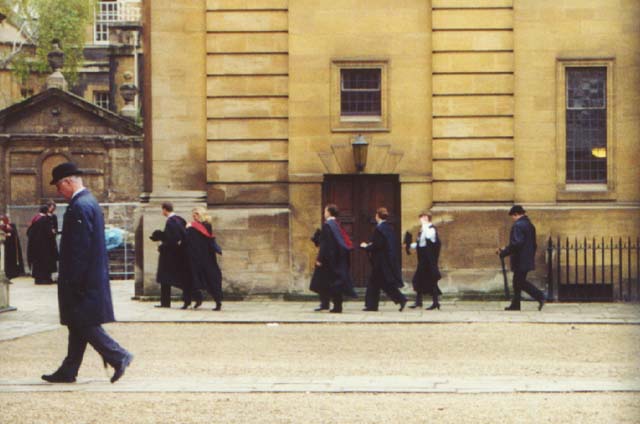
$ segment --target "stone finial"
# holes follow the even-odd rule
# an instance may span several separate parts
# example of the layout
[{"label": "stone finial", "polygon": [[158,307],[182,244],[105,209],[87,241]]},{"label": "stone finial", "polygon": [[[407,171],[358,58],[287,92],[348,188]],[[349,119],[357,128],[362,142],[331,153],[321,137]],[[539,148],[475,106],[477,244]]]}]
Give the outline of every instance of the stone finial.
[{"label": "stone finial", "polygon": [[61,71],[64,65],[64,53],[60,48],[58,39],[54,39],[52,42],[53,48],[48,54],[47,56],[49,64],[53,71],[53,73],[46,78],[46,88],[58,88],[65,91],[68,89],[68,85]]},{"label": "stone finial", "polygon": [[127,71],[122,75],[125,81],[120,87],[120,93],[125,103],[121,111],[121,115],[129,119],[135,120],[137,116],[137,111],[134,102],[136,96],[138,92],[138,88],[132,81],[133,77],[131,73]]}]

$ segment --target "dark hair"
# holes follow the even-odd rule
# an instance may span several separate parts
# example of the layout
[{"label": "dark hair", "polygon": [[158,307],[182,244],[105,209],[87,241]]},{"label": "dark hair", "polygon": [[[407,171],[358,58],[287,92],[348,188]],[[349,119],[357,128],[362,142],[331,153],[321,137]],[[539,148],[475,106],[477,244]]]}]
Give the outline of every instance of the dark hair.
[{"label": "dark hair", "polygon": [[50,199],[46,203],[48,207],[55,206],[53,207],[57,206],[54,200]]},{"label": "dark hair", "polygon": [[45,213],[44,214],[48,213],[49,207],[48,205],[43,205],[39,208],[39,212],[41,213]]},{"label": "dark hair", "polygon": [[162,208],[163,209],[169,212],[173,212],[173,204],[170,202],[163,202],[161,206]]},{"label": "dark hair", "polygon": [[385,220],[389,217],[389,213],[386,207],[379,207],[376,212],[376,214],[381,218],[379,219]]},{"label": "dark hair", "polygon": [[332,217],[337,217],[339,212],[337,205],[336,205],[332,203],[326,205],[325,208],[329,213]]},{"label": "dark hair", "polygon": [[432,217],[432,214],[428,212],[424,211],[419,214],[419,218],[421,218],[425,216],[431,221]]},{"label": "dark hair", "polygon": [[509,214],[510,216],[517,215],[524,215],[526,212],[522,206],[520,205],[515,205],[510,209]]}]

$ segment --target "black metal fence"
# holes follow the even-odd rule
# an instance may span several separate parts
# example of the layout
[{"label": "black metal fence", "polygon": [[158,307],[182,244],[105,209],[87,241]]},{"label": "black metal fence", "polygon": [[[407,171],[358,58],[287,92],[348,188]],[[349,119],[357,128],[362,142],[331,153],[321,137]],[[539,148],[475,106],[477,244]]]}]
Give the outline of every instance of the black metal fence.
[{"label": "black metal fence", "polygon": [[592,238],[572,239],[558,237],[554,239],[549,237],[546,252],[548,298],[561,301],[638,301],[640,297],[640,237],[634,240],[630,237],[624,238]]}]

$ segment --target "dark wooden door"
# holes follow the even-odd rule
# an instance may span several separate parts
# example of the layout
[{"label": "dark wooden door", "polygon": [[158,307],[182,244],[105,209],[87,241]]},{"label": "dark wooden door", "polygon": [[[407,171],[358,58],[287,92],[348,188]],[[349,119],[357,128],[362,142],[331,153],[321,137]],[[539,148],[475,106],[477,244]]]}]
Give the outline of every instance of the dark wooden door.
[{"label": "dark wooden door", "polygon": [[390,216],[389,222],[394,226],[398,242],[398,258],[400,258],[400,188],[398,175],[326,175],[323,184],[323,206],[329,203],[335,203],[340,211],[339,220],[353,241],[355,248],[351,257],[351,268],[352,276],[357,287],[364,287],[370,275],[370,264],[366,253],[357,246],[363,241],[368,241],[375,227],[375,212],[378,207],[384,206],[389,210]]}]

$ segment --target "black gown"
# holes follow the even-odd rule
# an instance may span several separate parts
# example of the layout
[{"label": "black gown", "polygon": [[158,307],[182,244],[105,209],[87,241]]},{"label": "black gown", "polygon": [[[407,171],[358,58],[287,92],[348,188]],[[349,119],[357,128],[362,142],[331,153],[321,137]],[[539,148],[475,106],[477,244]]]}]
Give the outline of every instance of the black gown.
[{"label": "black gown", "polygon": [[159,248],[159,253],[158,266],[156,280],[160,285],[168,285],[182,289],[189,277],[187,259],[185,252],[186,220],[176,215],[174,215],[167,219],[164,231],[153,232],[156,238],[151,240],[162,242]]},{"label": "black gown", "polygon": [[[416,248],[418,259],[417,269],[412,280],[413,288],[417,293],[436,295],[442,295],[437,283],[441,277],[438,265],[438,261],[441,248],[441,243],[436,229],[436,242],[426,239],[426,246],[421,247],[418,245]],[[419,244],[420,236],[419,233],[417,239]]]},{"label": "black gown", "polygon": [[5,274],[8,279],[15,278],[25,273],[21,246],[17,229],[15,224],[11,223],[7,227],[2,229],[8,234],[5,239],[4,243],[5,251],[4,264]]},{"label": "black gown", "polygon": [[[206,290],[218,304],[222,301],[222,274],[217,262],[217,254],[223,254],[212,233],[210,225],[205,222],[198,226],[196,222],[186,229],[186,238],[185,242],[190,274],[189,287],[185,287],[185,292],[191,292],[199,290]],[[204,227],[204,233],[199,227]]]},{"label": "black gown", "polygon": [[58,252],[52,219],[47,215],[43,215],[32,223],[27,232],[28,239],[27,252],[27,259],[32,271],[31,273],[36,283],[52,283],[51,274],[57,271]]},{"label": "black gown", "polygon": [[339,224],[334,220],[329,220],[323,224],[319,237],[319,251],[317,259],[322,265],[315,268],[311,281],[310,290],[317,293],[321,296],[330,297],[337,295],[344,295],[352,297],[357,297],[354,286],[350,273],[350,252],[353,248],[347,245],[340,231]]}]

